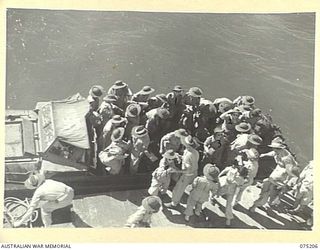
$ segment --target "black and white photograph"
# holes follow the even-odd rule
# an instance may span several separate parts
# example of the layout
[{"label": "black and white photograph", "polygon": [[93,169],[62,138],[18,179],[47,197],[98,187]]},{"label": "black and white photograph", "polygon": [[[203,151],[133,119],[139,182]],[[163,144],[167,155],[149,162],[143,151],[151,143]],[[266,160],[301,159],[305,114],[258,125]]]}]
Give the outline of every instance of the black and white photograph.
[{"label": "black and white photograph", "polygon": [[6,8],[5,117],[5,168],[3,212],[3,228],[109,228],[154,228],[189,229],[194,228],[217,229],[277,230],[314,231],[313,169],[314,165],[314,97],[316,12],[268,13],[216,13],[121,11]]}]

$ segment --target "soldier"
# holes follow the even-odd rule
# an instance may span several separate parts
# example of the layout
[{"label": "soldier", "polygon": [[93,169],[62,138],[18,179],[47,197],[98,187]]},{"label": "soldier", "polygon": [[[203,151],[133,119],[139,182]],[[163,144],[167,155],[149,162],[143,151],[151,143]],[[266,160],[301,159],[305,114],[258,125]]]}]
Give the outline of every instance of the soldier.
[{"label": "soldier", "polygon": [[219,181],[218,177],[220,172],[216,166],[212,164],[207,164],[204,168],[203,173],[204,171],[204,176],[198,177],[195,178],[192,184],[192,188],[189,195],[185,212],[184,211],[185,216],[185,220],[188,221],[193,214],[194,207],[196,216],[200,216],[202,210],[202,206],[204,202],[208,201],[210,192],[212,197],[218,192],[219,188]]},{"label": "soldier", "polygon": [[56,181],[52,180],[46,180],[42,173],[30,175],[24,184],[27,189],[36,189],[34,193],[28,209],[21,219],[13,223],[13,227],[18,227],[25,223],[29,220],[35,209],[40,207],[42,220],[44,227],[49,227],[52,223],[52,212],[57,209],[65,207],[71,205],[74,197],[74,190],[70,187],[61,182]]},{"label": "soldier", "polygon": [[193,136],[189,136],[185,138],[184,142],[183,142],[186,148],[185,147],[184,153],[182,157],[182,175],[181,175],[172,192],[172,202],[167,206],[171,207],[175,207],[179,204],[183,194],[184,194],[186,187],[193,182],[193,181],[197,175],[198,169],[199,154],[197,150],[196,150],[199,145],[198,144],[192,137]]},{"label": "soldier", "polygon": [[132,92],[126,83],[121,80],[117,80],[110,88],[108,91],[108,94],[116,95],[117,96],[117,100],[116,105],[123,110],[125,110],[126,107],[128,102],[131,98],[132,96]]},{"label": "soldier", "polygon": [[152,173],[152,179],[150,189],[149,187],[148,192],[150,195],[154,195],[158,196],[159,190],[161,194],[166,194],[167,191],[170,184],[171,176],[172,173],[180,171],[176,168],[174,161],[175,159],[179,159],[179,155],[171,149],[170,149],[163,154],[163,158],[161,159],[159,163],[159,167]]},{"label": "soldier", "polygon": [[152,215],[160,211],[162,203],[160,198],[156,196],[148,196],[142,200],[142,204],[135,213],[130,216],[127,221],[126,226],[127,227],[133,228],[138,227],[150,227]]}]

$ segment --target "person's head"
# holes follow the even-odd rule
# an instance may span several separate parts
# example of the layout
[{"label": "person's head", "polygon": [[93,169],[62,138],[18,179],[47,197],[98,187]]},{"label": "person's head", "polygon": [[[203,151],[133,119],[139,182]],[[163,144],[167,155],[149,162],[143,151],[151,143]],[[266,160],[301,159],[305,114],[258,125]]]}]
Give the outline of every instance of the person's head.
[{"label": "person's head", "polygon": [[148,131],[147,130],[143,125],[138,125],[140,126],[135,126],[132,130],[132,136],[136,138],[140,138],[145,136],[148,135]]},{"label": "person's head", "polygon": [[221,140],[224,136],[224,130],[220,127],[216,127],[214,130],[214,139],[217,140]]},{"label": "person's head", "polygon": [[252,145],[250,146],[257,147],[262,144],[263,141],[261,137],[255,134],[250,134],[248,137],[248,142]]},{"label": "person's head", "polygon": [[178,155],[174,150],[171,149],[167,150],[163,155],[163,159],[164,157],[167,162],[171,162],[178,158]]},{"label": "person's head", "polygon": [[149,86],[145,86],[136,94],[143,96],[149,96],[151,94],[155,91],[155,89]]},{"label": "person's head", "polygon": [[270,147],[274,152],[279,153],[283,151],[286,147],[284,144],[277,142],[273,142],[269,145],[267,146]]},{"label": "person's head", "polygon": [[170,117],[170,113],[168,109],[164,108],[158,108],[157,111],[157,117],[161,118],[159,119],[164,119],[164,120],[169,118]]},{"label": "person's head", "polygon": [[118,127],[126,123],[127,119],[126,121],[126,118],[122,117],[119,115],[114,115],[111,120],[110,120],[112,124],[116,127]]},{"label": "person's head", "polygon": [[183,142],[183,143],[187,150],[188,149],[195,150],[197,149],[199,145],[195,139],[190,135],[186,137],[185,138]]},{"label": "person's head", "polygon": [[203,170],[204,176],[209,180],[213,181],[217,181],[220,173],[219,167],[218,169],[215,164],[211,164],[209,163],[207,164],[206,164]]},{"label": "person's head", "polygon": [[128,118],[134,118],[139,117],[139,116],[141,112],[141,106],[138,104],[134,103],[129,105],[128,105],[126,109],[125,116]]},{"label": "person's head", "polygon": [[24,183],[25,187],[28,189],[35,189],[41,185],[45,180],[45,178],[44,174],[38,173],[34,174],[31,174],[28,178]]},{"label": "person's head", "polygon": [[94,85],[94,87],[93,85],[89,91],[89,95],[91,95],[93,97],[97,98],[101,97],[104,93],[104,90],[102,86],[98,85]]},{"label": "person's head", "polygon": [[123,127],[119,127],[115,129],[112,132],[111,137],[111,141],[116,142],[117,142],[121,141],[125,132],[125,129]]},{"label": "person's head", "polygon": [[142,204],[143,208],[144,208],[148,211],[155,213],[159,211],[161,209],[162,203],[161,199],[157,196],[148,196],[142,200]]},{"label": "person's head", "polygon": [[240,133],[247,133],[251,130],[251,126],[250,124],[245,122],[241,122],[241,123],[235,126],[236,131]]},{"label": "person's head", "polygon": [[181,128],[174,131],[175,136],[180,137],[178,138],[183,139],[189,135],[187,131],[185,129]]}]

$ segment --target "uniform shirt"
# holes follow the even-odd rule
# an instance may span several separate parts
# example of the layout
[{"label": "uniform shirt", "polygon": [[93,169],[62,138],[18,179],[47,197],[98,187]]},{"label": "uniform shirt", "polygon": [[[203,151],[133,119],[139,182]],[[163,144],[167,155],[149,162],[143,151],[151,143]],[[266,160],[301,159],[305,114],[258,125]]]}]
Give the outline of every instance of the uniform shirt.
[{"label": "uniform shirt", "polygon": [[150,138],[148,134],[145,135],[141,137],[132,137],[133,146],[132,153],[134,156],[139,157],[139,154],[144,151],[148,149],[150,142]]},{"label": "uniform shirt", "polygon": [[258,170],[259,164],[258,166],[258,161],[256,160],[247,160],[249,161],[244,161],[244,165],[248,170],[248,177],[249,181],[251,178],[252,180],[256,177]]},{"label": "uniform shirt", "polygon": [[70,187],[61,182],[59,182],[52,180],[45,180],[35,191],[31,201],[29,207],[37,208],[39,205],[40,201],[58,201],[63,198],[73,189]]},{"label": "uniform shirt", "polygon": [[207,201],[211,190],[212,194],[216,194],[218,192],[219,186],[219,182],[214,182],[208,179],[204,176],[200,176],[202,177],[196,177],[193,182],[192,185],[192,189],[190,193],[190,197],[195,200],[199,202],[203,202]]},{"label": "uniform shirt", "polygon": [[199,154],[197,150],[193,149],[189,150],[190,149],[185,149],[182,158],[182,170],[187,171],[183,174],[188,175],[192,175],[196,173],[197,173],[198,167]]}]

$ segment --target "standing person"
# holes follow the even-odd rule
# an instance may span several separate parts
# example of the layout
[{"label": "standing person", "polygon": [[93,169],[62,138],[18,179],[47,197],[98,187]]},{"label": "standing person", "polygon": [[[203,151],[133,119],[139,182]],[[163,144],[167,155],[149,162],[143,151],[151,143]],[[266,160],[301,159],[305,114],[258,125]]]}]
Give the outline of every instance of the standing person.
[{"label": "standing person", "polygon": [[127,123],[127,119],[118,115],[114,115],[106,124],[103,129],[102,136],[100,136],[99,141],[100,148],[103,149],[109,146],[111,142],[111,137],[113,130],[119,127],[125,127]]},{"label": "standing person", "polygon": [[155,196],[148,196],[142,200],[142,204],[135,213],[130,216],[127,221],[126,226],[126,227],[135,228],[137,227],[148,228],[152,225],[151,224],[152,215],[160,211],[162,204],[161,200],[159,197]]},{"label": "standing person", "polygon": [[124,167],[125,161],[125,160],[128,156],[128,152],[130,145],[130,143],[126,142],[122,139],[124,135],[124,128],[120,127],[121,128],[117,128],[112,132],[111,139],[111,143],[109,146],[99,153],[99,156],[100,160],[105,167],[106,170],[109,174],[114,175],[123,174],[124,172],[123,165]]},{"label": "standing person", "polygon": [[126,83],[121,80],[117,80],[110,88],[108,91],[108,94],[116,95],[117,96],[117,100],[116,105],[123,110],[125,110],[126,107],[128,102],[131,98],[132,96],[132,92]]},{"label": "standing person", "polygon": [[164,154],[167,150],[171,149],[178,153],[179,153],[183,144],[182,141],[183,143],[184,138],[188,136],[188,134],[186,130],[184,129],[178,129],[165,135],[161,138],[160,143],[160,154]]},{"label": "standing person", "polygon": [[218,177],[220,172],[216,166],[212,164],[207,164],[204,168],[203,172],[205,176],[199,176],[195,178],[192,184],[192,188],[189,195],[185,212],[184,211],[185,216],[185,220],[188,221],[193,214],[194,207],[196,216],[201,216],[202,206],[204,202],[208,201],[210,192],[212,197],[218,192],[219,188],[219,181]]},{"label": "standing person", "polygon": [[241,153],[244,152],[247,156],[247,161],[244,161],[244,167],[248,169],[248,175],[245,183],[241,186],[240,187],[236,196],[234,204],[236,204],[241,201],[242,195],[245,189],[253,184],[258,171],[259,166],[258,161],[259,157],[259,153],[255,148],[251,148],[249,149],[245,149],[241,151]]},{"label": "standing person", "polygon": [[142,125],[140,126],[134,127],[132,130],[132,143],[131,158],[130,167],[129,169],[131,174],[134,174],[138,172],[139,164],[142,157],[144,153],[149,151],[148,150],[150,142],[150,137],[149,137],[147,129]]},{"label": "standing person", "polygon": [[129,140],[130,138],[131,140],[133,126],[134,127],[140,125],[140,120],[141,108],[139,104],[138,104],[132,103],[134,104],[129,104],[126,109],[125,116],[125,117],[127,120],[127,124],[125,129],[125,133],[124,137]]},{"label": "standing person", "polygon": [[250,208],[249,211],[254,212],[256,208],[264,205],[268,202],[273,205],[282,187],[283,189],[292,177],[297,177],[299,174],[299,168],[297,167],[297,163],[294,158],[285,148],[285,146],[279,143],[272,143],[269,147],[274,149],[268,153],[262,154],[261,153],[260,157],[273,156],[277,165],[268,178],[266,178],[263,182],[262,188],[259,197]]},{"label": "standing person", "polygon": [[227,149],[229,145],[229,142],[222,129],[218,127],[214,129],[214,134],[206,139],[204,143],[204,153],[201,164],[203,168],[207,163],[210,163],[214,164],[221,170],[225,167],[225,163],[227,156]]},{"label": "standing person", "polygon": [[[314,165],[313,161],[310,161],[308,165],[302,170],[297,181],[296,188],[295,186],[296,192],[293,208],[288,212],[295,213],[302,211],[302,213],[313,200],[313,165]],[[311,226],[312,222],[313,217],[311,213],[309,217],[307,220],[307,224]]]},{"label": "standing person", "polygon": [[[221,196],[226,195],[226,208],[225,212],[226,220],[226,225],[229,226],[231,225],[231,221],[233,218],[233,200],[237,190],[237,188],[241,187],[245,182],[248,172],[247,168],[241,167],[238,162],[238,160],[235,160],[233,165],[225,168],[219,175],[220,188],[217,196]],[[213,201],[213,196],[211,200]]]},{"label": "standing person", "polygon": [[170,184],[171,177],[171,173],[178,172],[178,170],[175,165],[174,161],[175,159],[179,159],[179,155],[171,149],[170,149],[163,154],[163,158],[161,159],[159,163],[159,167],[152,173],[152,179],[150,187],[148,190],[148,194],[157,196],[160,190],[161,195],[162,194],[166,194],[167,191]]},{"label": "standing person", "polygon": [[160,140],[160,139],[167,131],[166,121],[169,117],[170,114],[168,110],[164,108],[159,108],[148,111],[146,114],[147,119],[145,127],[147,128],[151,141],[152,141],[158,144]]},{"label": "standing person", "polygon": [[90,110],[95,111],[99,108],[100,104],[100,100],[105,92],[102,86],[98,85],[95,85],[90,88],[88,97],[87,98],[88,101],[90,106]]},{"label": "standing person", "polygon": [[172,202],[168,206],[175,207],[179,204],[187,186],[192,183],[196,176],[197,176],[198,168],[199,154],[197,150],[196,149],[198,146],[197,142],[191,137],[193,136],[189,136],[185,138],[184,143],[185,147],[184,153],[182,157],[182,173],[172,192]]},{"label": "standing person", "polygon": [[138,103],[141,103],[142,106],[148,106],[148,99],[149,99],[151,94],[154,93],[155,89],[149,86],[144,86],[142,89],[133,95],[131,101]]},{"label": "standing person", "polygon": [[28,209],[21,219],[13,223],[13,227],[18,227],[27,222],[33,214],[34,210],[40,207],[42,220],[44,227],[49,227],[52,223],[52,213],[54,210],[72,205],[72,203],[74,196],[74,190],[70,187],[61,182],[56,181],[52,180],[46,180],[43,174],[39,173],[40,174],[33,174],[26,180],[24,184],[27,189],[36,189],[34,193]]}]

